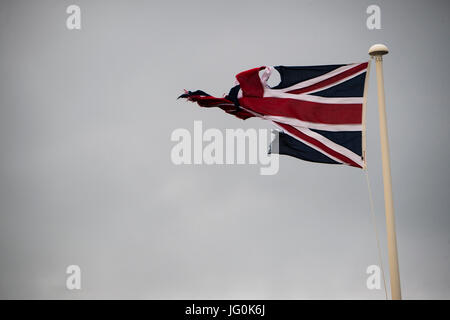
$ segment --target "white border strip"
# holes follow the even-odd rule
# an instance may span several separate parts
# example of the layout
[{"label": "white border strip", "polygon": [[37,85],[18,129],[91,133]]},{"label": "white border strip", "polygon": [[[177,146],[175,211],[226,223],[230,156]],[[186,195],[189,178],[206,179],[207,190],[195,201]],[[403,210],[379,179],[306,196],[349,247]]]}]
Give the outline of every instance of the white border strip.
[{"label": "white border strip", "polygon": [[269,89],[264,89],[264,98],[269,97],[280,98],[284,98],[297,100],[328,104],[363,104],[363,97],[341,97],[333,98],[316,96],[305,94],[296,94],[286,93],[281,91]]},{"label": "white border strip", "polygon": [[366,141],[366,119],[367,109],[366,111],[367,105],[367,97],[369,82],[370,70],[370,66],[371,62],[369,59],[368,64],[366,71],[367,70],[364,87],[363,101],[362,112],[362,152],[364,164],[364,169],[367,169],[367,163],[366,146],[367,148]]},{"label": "white border strip", "polygon": [[321,130],[330,131],[334,132],[345,131],[362,131],[362,124],[330,124],[310,122],[304,121],[294,118],[279,116],[261,116],[265,119],[275,121],[290,125],[296,127],[300,127]]}]

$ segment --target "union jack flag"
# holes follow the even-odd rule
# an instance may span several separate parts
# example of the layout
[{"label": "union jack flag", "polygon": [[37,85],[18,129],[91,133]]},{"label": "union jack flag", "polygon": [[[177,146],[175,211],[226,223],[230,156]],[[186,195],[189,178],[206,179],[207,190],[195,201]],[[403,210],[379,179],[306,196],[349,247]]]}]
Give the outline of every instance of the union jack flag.
[{"label": "union jack flag", "polygon": [[[254,68],[240,73],[236,77],[237,83],[224,98],[215,98],[202,91],[187,91],[179,97],[198,103],[202,107],[219,107],[226,112],[244,120],[251,117],[258,117],[271,121],[281,130],[277,138],[272,144],[277,144],[277,148],[271,148],[272,152],[291,156],[308,161],[335,164],[343,164],[365,169],[365,147],[364,116],[366,89],[366,78],[369,62],[350,64],[288,67],[284,66]],[[275,70],[279,73],[281,82],[272,88],[266,82]]]}]

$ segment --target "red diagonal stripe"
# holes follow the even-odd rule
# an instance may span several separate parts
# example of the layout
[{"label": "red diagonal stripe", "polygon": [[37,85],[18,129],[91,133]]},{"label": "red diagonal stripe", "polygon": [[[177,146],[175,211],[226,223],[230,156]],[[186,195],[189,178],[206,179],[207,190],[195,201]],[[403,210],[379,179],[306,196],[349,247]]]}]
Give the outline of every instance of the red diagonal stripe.
[{"label": "red diagonal stripe", "polygon": [[352,160],[338,152],[330,148],[322,143],[311,137],[305,134],[291,126],[278,122],[274,122],[284,129],[295,136],[317,147],[321,150],[334,157],[351,166],[362,168],[361,166]]},{"label": "red diagonal stripe", "polygon": [[368,63],[366,62],[358,65],[348,70],[329,78],[307,87],[302,88],[290,91],[287,91],[287,93],[298,94],[304,93],[316,90],[325,87],[341,80],[356,73],[365,69],[367,69]]}]

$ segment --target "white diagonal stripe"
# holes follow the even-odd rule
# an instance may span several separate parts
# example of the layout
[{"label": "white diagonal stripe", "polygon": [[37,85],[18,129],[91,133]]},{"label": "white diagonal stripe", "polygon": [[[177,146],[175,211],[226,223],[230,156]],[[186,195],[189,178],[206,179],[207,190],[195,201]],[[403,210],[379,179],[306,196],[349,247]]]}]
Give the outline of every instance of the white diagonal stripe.
[{"label": "white diagonal stripe", "polygon": [[333,160],[339,163],[343,164],[344,162],[341,160],[329,154],[320,148],[306,141],[291,133],[281,126],[275,122],[273,122],[275,126],[279,127],[281,130],[295,139],[301,142],[315,150],[323,154]]},{"label": "white diagonal stripe", "polygon": [[[353,78],[367,71],[367,69],[364,69],[360,71],[344,78],[338,81],[328,85],[314,90],[308,91],[302,94],[309,94],[317,92],[328,89],[329,88],[335,86]],[[361,101],[363,100],[362,96],[361,98],[360,97]]]},{"label": "white diagonal stripe", "polygon": [[362,160],[360,156],[348,149],[336,143],[317,133],[312,131],[307,128],[298,127],[294,126],[294,128],[316,140],[322,143],[328,147],[350,159],[362,167],[364,165]]},{"label": "white diagonal stripe", "polygon": [[299,89],[310,86],[337,75],[348,70],[353,68],[358,65],[360,64],[358,63],[353,63],[355,64],[351,64],[344,66],[340,67],[321,76],[300,82],[290,87],[281,89],[277,89],[285,92]]}]

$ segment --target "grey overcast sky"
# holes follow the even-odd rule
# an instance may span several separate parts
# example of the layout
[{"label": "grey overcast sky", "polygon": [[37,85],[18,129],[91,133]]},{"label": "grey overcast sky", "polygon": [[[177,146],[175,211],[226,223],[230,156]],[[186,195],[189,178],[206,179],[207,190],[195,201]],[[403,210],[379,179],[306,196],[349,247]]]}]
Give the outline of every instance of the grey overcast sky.
[{"label": "grey overcast sky", "polygon": [[[278,175],[259,176],[259,166],[174,165],[170,158],[172,131],[180,127],[192,131],[194,120],[202,120],[204,128],[271,128],[271,124],[255,119],[242,121],[217,110],[205,110],[175,99],[185,89],[202,89],[219,97],[230,89],[238,72],[262,65],[304,65],[360,62],[368,59],[367,50],[372,44],[382,42],[391,49],[384,62],[386,95],[402,289],[405,299],[450,299],[450,196],[450,162],[449,17],[450,1],[135,1],[11,1],[0,2],[0,298],[61,299],[96,298],[187,299],[384,299],[383,290],[366,289],[366,267],[378,263],[375,236],[370,218],[368,195],[363,171],[349,167],[314,164],[282,156]],[[367,125],[369,167],[384,261],[387,267],[375,73],[372,67],[369,87]],[[82,271],[82,290],[66,290],[66,266],[78,264]],[[381,7],[381,30],[366,29],[366,8],[372,3]],[[82,30],[66,29],[67,7],[72,4],[80,5]]]}]

